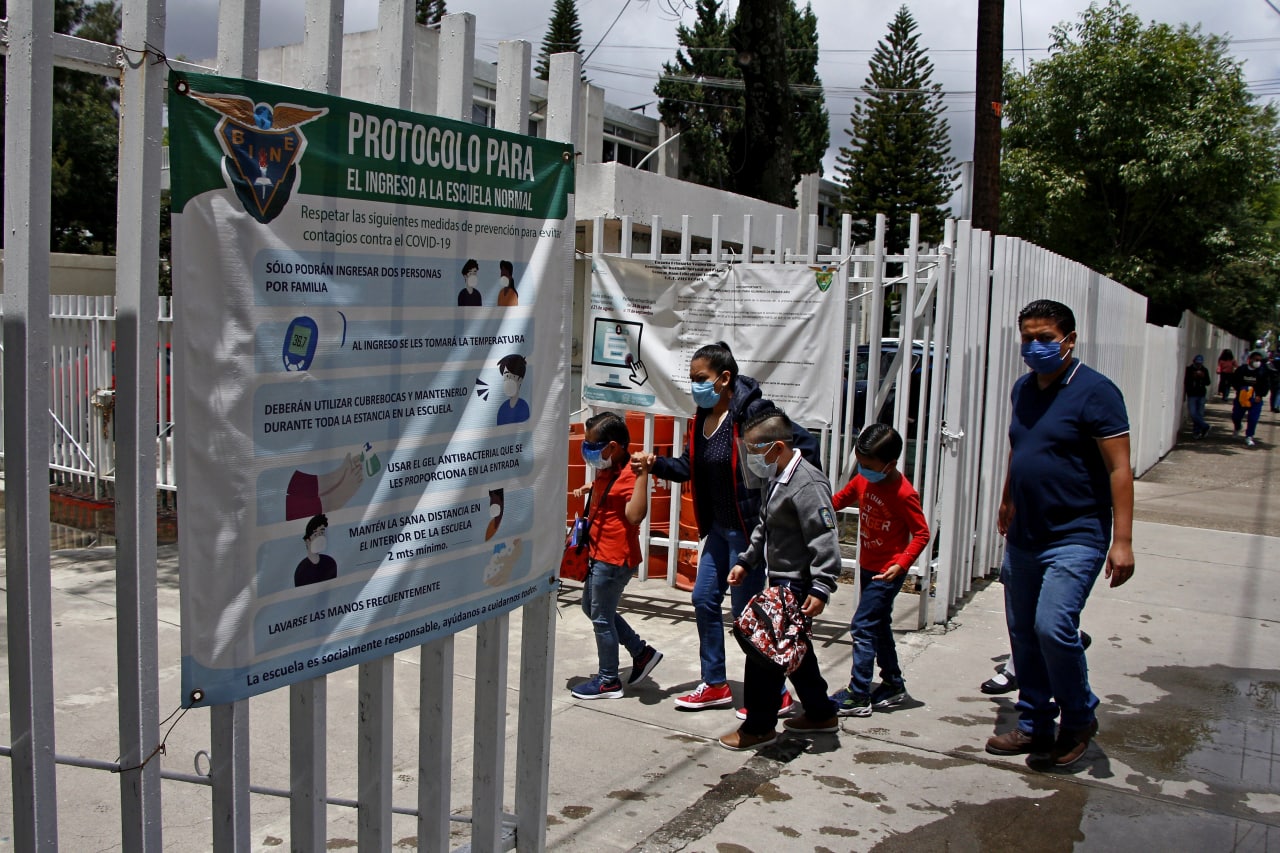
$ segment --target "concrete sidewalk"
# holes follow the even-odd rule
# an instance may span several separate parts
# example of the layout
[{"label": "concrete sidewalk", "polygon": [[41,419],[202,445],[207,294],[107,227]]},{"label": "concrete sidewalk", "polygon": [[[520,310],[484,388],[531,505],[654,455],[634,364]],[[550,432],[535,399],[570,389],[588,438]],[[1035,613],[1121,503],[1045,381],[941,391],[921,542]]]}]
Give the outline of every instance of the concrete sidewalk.
[{"label": "concrete sidewalk", "polygon": [[[574,584],[560,592],[548,845],[563,851],[685,850],[730,853],[748,851],[1037,850],[1280,850],[1280,710],[1280,558],[1280,539],[1273,535],[1280,511],[1276,482],[1278,416],[1265,413],[1259,448],[1248,450],[1223,427],[1223,407],[1209,408],[1217,429],[1207,440],[1179,447],[1138,485],[1137,574],[1122,588],[1097,587],[1084,614],[1093,687],[1102,700],[1100,734],[1084,760],[1068,773],[1035,773],[1021,759],[999,759],[983,752],[985,738],[1014,724],[1013,697],[983,697],[976,688],[1007,654],[1001,587],[982,583],[945,628],[897,634],[912,701],[890,712],[842,722],[841,734],[784,740],[758,754],[723,751],[714,738],[738,725],[731,709],[682,713],[670,701],[698,681],[696,634],[688,594],[653,582],[632,581],[622,607],[635,629],[667,656],[647,681],[621,699],[579,703],[568,690],[595,670],[594,641]],[[112,759],[116,749],[113,554],[110,549],[61,550],[54,559],[55,672],[58,753]],[[118,779],[100,771],[59,768],[60,845],[67,850],[118,850]],[[288,788],[287,690],[251,700],[252,782]],[[417,654],[396,658],[395,804],[413,807],[417,782]],[[329,677],[329,781],[332,796],[355,797],[355,671]],[[469,811],[474,631],[457,639],[452,803],[460,814]],[[207,788],[167,781],[163,790],[166,849],[209,849],[210,796]],[[160,569],[161,714],[177,704],[179,663],[176,551],[165,548]],[[853,589],[843,586],[815,627],[820,664],[833,689],[848,675]],[[209,743],[207,710],[183,716],[169,737],[165,767],[189,773]],[[254,848],[272,852],[288,845],[288,801],[256,794],[252,799]],[[329,809],[331,849],[355,849],[355,811],[337,806]],[[0,773],[0,849],[11,833],[8,772]],[[414,818],[396,816],[397,849],[416,846]],[[508,786],[514,780],[515,697],[508,723]],[[740,699],[741,657],[730,640],[730,672]],[[510,686],[518,687],[519,648],[512,646]],[[915,596],[902,596],[899,612],[910,610]],[[467,842],[466,824],[458,824],[456,843]]]}]

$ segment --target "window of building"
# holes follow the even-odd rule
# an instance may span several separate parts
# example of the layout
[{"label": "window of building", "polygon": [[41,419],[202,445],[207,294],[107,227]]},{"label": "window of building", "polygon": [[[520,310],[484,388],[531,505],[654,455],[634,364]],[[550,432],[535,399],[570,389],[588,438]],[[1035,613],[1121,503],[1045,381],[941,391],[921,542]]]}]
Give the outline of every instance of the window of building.
[{"label": "window of building", "polygon": [[[656,146],[656,138],[632,129],[605,122],[603,128],[603,145],[601,158],[603,162],[616,162],[635,168]],[[653,173],[657,167],[657,158],[651,156],[642,168]]]}]

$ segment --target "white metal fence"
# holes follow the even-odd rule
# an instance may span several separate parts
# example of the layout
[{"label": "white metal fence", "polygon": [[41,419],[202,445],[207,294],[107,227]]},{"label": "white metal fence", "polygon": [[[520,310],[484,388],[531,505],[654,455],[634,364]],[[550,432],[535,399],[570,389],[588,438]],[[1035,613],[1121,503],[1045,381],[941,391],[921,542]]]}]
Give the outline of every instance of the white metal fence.
[{"label": "white metal fence", "polygon": [[[826,264],[837,266],[848,277],[850,306],[842,336],[846,355],[844,411],[821,435],[825,468],[838,489],[850,476],[852,442],[867,419],[875,417],[892,390],[894,403],[887,418],[908,440],[903,466],[920,492],[934,532],[935,559],[926,551],[915,570],[921,576],[917,624],[946,621],[976,580],[998,571],[1004,550],[995,524],[1007,463],[1011,387],[1025,369],[1019,353],[1018,311],[1034,299],[1054,299],[1070,306],[1077,317],[1078,357],[1114,380],[1126,398],[1131,425],[1132,466],[1138,476],[1148,470],[1173,447],[1183,418],[1182,371],[1193,355],[1244,344],[1189,313],[1180,327],[1157,327],[1146,324],[1147,299],[1094,271],[1017,238],[997,237],[972,229],[967,222],[949,223],[943,245],[931,251],[886,247],[884,217],[878,217],[876,239],[865,248],[852,248],[848,217],[843,220],[839,252],[791,251],[785,244],[781,220],[764,233],[763,246],[729,253],[715,236],[709,253],[691,253],[693,223],[683,217],[679,254],[632,253],[632,219],[622,218],[620,256],[660,260]],[[899,297],[894,340],[898,357],[881,371],[882,330],[889,291]],[[678,548],[695,548],[698,543],[650,535],[646,518],[643,542],[667,548],[667,581],[675,583]],[[854,377],[858,374],[859,344],[867,347],[865,406],[855,419]],[[669,530],[679,530],[680,484],[672,484]],[[918,341],[926,357],[917,377],[905,341]],[[753,224],[748,216],[741,229],[744,247],[752,247]],[[603,254],[603,221],[596,221],[594,254]],[[676,421],[674,453],[680,453],[685,424]],[[662,222],[656,218],[646,224],[654,235],[662,232]],[[717,216],[708,229],[713,236],[722,232]],[[912,217],[911,244],[916,245],[918,221]],[[651,447],[652,425],[645,426],[644,444]]]},{"label": "white metal fence", "polygon": [[[10,3],[6,42],[4,381],[7,601],[11,745],[14,843],[19,850],[56,850],[58,836],[56,726],[48,532],[50,472],[114,486],[118,536],[116,560],[119,759],[95,764],[117,770],[139,766],[159,742],[155,522],[156,491],[175,485],[168,473],[169,387],[167,315],[156,288],[161,121],[165,65],[140,52],[53,35],[51,3]],[[1052,297],[1072,305],[1080,321],[1081,357],[1117,381],[1130,405],[1135,467],[1140,474],[1170,448],[1182,417],[1179,373],[1191,355],[1241,343],[1191,317],[1179,330],[1147,327],[1144,299],[1088,270],[1016,239],[996,238],[954,222],[937,250],[889,253],[882,218],[872,247],[855,253],[846,220],[839,252],[819,258],[812,244],[789,252],[779,225],[763,255],[746,239],[742,260],[838,264],[848,278],[854,307],[841,338],[855,373],[858,343],[868,344],[868,413],[876,413],[893,383],[901,390],[912,384],[912,358],[900,358],[880,384],[880,335],[889,287],[901,295],[899,354],[906,356],[917,338],[936,355],[922,367],[917,395],[897,393],[892,419],[903,433],[916,421],[911,470],[936,530],[936,598],[929,597],[931,563],[925,556],[919,624],[945,620],[976,579],[998,567],[1001,549],[993,521],[1005,467],[1009,387],[1019,371],[1015,312],[1033,298]],[[50,302],[48,254],[52,71],[55,64],[118,78],[122,91],[117,289],[114,303]],[[508,621],[497,618],[476,629],[477,673],[473,753],[472,848],[540,850],[545,839],[553,619],[553,597],[542,594],[524,607],[513,816],[503,815]],[[419,849],[444,850],[449,842],[451,764],[453,639],[424,645],[421,653],[420,770],[416,808]],[[392,683],[389,659],[359,668],[359,843],[362,850],[390,848]],[[290,688],[292,847],[311,850],[325,847],[326,694],[323,679]],[[214,850],[249,847],[249,702],[211,709],[211,784]],[[119,773],[121,849],[162,850],[160,780],[181,777],[155,762]],[[475,23],[470,15],[450,15],[438,32],[440,64],[433,80],[438,115],[470,116]],[[410,103],[413,5],[406,0],[381,0],[378,39],[384,60],[380,100],[395,105]],[[343,0],[309,0],[302,58],[308,89],[337,92]],[[220,8],[217,72],[255,77],[259,0],[226,0]],[[530,45],[516,41],[501,47],[498,116],[502,128],[526,128]],[[547,137],[571,141],[578,126],[579,63],[573,54],[553,58],[547,117]],[[164,0],[125,0],[123,43],[130,46],[164,44]],[[828,472],[843,481],[853,435],[852,384],[847,384],[844,416],[823,436]],[[691,255],[687,219],[678,256]],[[572,251],[565,245],[566,287]]]},{"label": "white metal fence", "polygon": [[[326,789],[327,702],[324,678],[290,687],[289,791],[267,791],[250,779],[249,700],[210,709],[209,771],[200,777],[162,767],[159,690],[156,529],[157,491],[176,485],[168,473],[169,387],[167,312],[157,295],[163,96],[168,67],[256,78],[260,0],[225,0],[219,4],[217,68],[200,68],[158,56],[154,47],[165,44],[164,0],[123,0],[122,48],[53,33],[53,3],[12,2],[0,32],[6,58],[3,398],[10,745],[0,747],[12,764],[12,845],[19,850],[56,850],[59,836],[58,779],[60,764],[115,772],[120,792],[119,849],[162,851],[161,779],[197,783],[212,788],[212,850],[250,849],[250,793],[288,795],[293,850],[325,849],[328,804],[355,806],[360,850],[391,850],[392,812],[416,815],[419,850],[448,850],[451,825],[466,820],[472,850],[539,850],[545,847],[554,630],[554,588],[523,603],[514,763],[507,761],[509,619],[504,614],[475,629],[475,711],[471,727],[460,726],[456,753],[471,764],[470,816],[456,817],[449,781],[454,772],[454,636],[421,647],[419,687],[417,799],[413,806],[392,802],[394,688],[390,657],[359,667],[355,800],[335,799]],[[52,637],[49,488],[51,475],[87,482],[115,495],[117,678],[106,678],[118,699],[119,745],[103,746],[104,756],[58,756],[54,748],[59,720]],[[116,296],[112,301],[50,301],[50,207],[52,80],[55,65],[112,77],[121,91]],[[428,81],[438,115],[469,121],[473,91],[475,18],[452,14],[429,33],[413,24],[414,4],[408,0],[381,0],[377,38],[381,60],[378,101],[407,107],[415,79]],[[337,94],[341,73],[342,0],[307,0],[304,42],[299,54],[306,89]],[[531,47],[526,41],[500,45],[497,126],[517,133],[527,129]],[[579,128],[580,56],[571,53],[552,56],[545,122],[547,138],[573,142]],[[413,69],[413,45],[424,37],[438,42],[439,67]],[[572,231],[562,251],[564,287],[572,287]]]},{"label": "white metal fence", "polygon": [[[49,412],[51,433],[49,466],[52,484],[96,499],[111,498],[116,474],[115,409],[116,385],[116,306],[114,297],[57,295],[50,297]],[[173,492],[176,487],[173,471],[172,340],[172,311],[169,299],[161,297],[157,309],[156,393],[154,417],[157,490]]]}]

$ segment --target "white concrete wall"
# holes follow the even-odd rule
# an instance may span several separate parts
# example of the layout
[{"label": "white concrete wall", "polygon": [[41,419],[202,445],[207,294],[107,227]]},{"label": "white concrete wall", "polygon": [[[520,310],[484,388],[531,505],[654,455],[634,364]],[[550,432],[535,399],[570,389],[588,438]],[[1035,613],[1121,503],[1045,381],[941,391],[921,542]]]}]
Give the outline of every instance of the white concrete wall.
[{"label": "white concrete wall", "polygon": [[783,215],[785,247],[796,250],[797,212],[792,209],[612,163],[599,163],[579,167],[577,177],[576,215],[579,221],[626,216],[632,216],[635,225],[648,226],[653,215],[661,215],[665,231],[680,232],[682,215],[690,215],[692,234],[709,238],[712,216],[721,215],[721,239],[727,242],[740,243],[743,238],[743,215],[753,214],[752,244],[773,249],[776,215]]},{"label": "white concrete wall", "polygon": [[[81,295],[102,296],[115,294],[116,258],[111,256],[53,253],[50,257],[50,295]],[[3,251],[0,251],[0,292],[3,292]]]}]

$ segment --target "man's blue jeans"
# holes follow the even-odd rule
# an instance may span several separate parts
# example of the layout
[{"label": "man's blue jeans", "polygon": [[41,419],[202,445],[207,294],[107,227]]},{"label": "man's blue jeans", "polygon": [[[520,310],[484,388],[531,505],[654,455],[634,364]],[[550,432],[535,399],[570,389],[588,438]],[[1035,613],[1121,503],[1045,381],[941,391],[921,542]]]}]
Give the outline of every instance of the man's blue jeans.
[{"label": "man's blue jeans", "polygon": [[589,575],[583,587],[582,608],[593,624],[598,652],[598,675],[605,681],[618,678],[620,643],[626,647],[633,657],[643,651],[645,644],[616,611],[622,594],[633,573],[633,569],[591,559],[589,563]]},{"label": "man's blue jeans", "polygon": [[894,599],[901,589],[907,576],[906,571],[891,581],[873,581],[877,571],[859,570],[860,596],[858,605],[850,626],[853,649],[853,658],[850,687],[854,693],[869,694],[875,663],[879,659],[881,681],[887,684],[902,685],[903,679],[892,631],[892,614]]},{"label": "man's blue jeans", "polygon": [[1190,417],[1193,423],[1193,430],[1195,434],[1202,434],[1208,431],[1209,426],[1205,418],[1206,396],[1187,396],[1187,403]]},{"label": "man's blue jeans", "polygon": [[1093,723],[1098,700],[1089,687],[1086,661],[1079,633],[1080,612],[1106,560],[1106,549],[1077,544],[1056,545],[1037,551],[1022,550],[1010,544],[1006,548],[1001,577],[1005,590],[1006,616],[1019,687],[1020,729],[1036,738],[1052,738],[1060,709],[1062,729],[1075,732],[1086,729]]},{"label": "man's blue jeans", "polygon": [[761,569],[749,576],[742,585],[730,588],[728,584],[728,573],[736,563],[740,552],[748,545],[745,535],[736,530],[713,525],[704,540],[693,591],[692,600],[699,637],[701,672],[702,682],[711,685],[727,683],[725,643],[725,629],[723,624],[722,603],[726,590],[730,590],[732,615],[735,619],[740,615],[750,598],[764,588],[765,572]]}]

